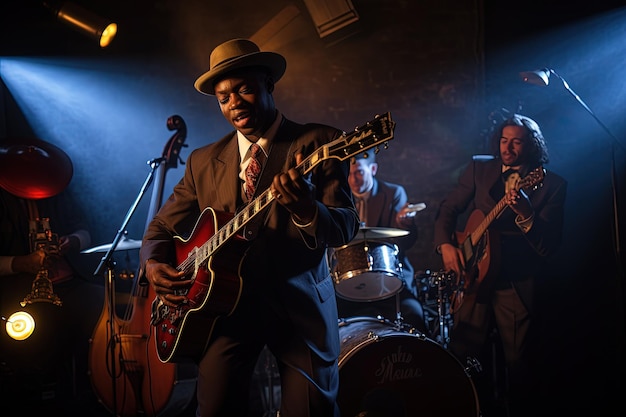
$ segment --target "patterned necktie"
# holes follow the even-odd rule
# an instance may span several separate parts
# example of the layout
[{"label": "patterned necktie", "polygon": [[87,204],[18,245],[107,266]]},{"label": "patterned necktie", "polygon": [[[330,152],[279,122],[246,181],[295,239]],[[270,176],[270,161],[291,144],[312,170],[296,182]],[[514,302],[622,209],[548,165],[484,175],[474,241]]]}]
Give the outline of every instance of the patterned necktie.
[{"label": "patterned necktie", "polygon": [[261,165],[257,157],[262,148],[257,144],[255,143],[250,146],[250,156],[248,164],[245,173],[246,180],[245,183],[245,191],[248,201],[250,201],[254,195],[257,182],[259,175],[261,171]]}]

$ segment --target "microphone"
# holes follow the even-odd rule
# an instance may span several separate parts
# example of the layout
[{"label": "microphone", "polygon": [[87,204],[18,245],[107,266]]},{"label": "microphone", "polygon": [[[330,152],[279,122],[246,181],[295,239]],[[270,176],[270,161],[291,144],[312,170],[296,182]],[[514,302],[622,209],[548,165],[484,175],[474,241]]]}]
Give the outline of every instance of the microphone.
[{"label": "microphone", "polygon": [[554,70],[547,68],[537,70],[520,72],[519,74],[523,81],[530,84],[541,86],[545,86],[549,85],[549,79],[551,72],[552,74]]}]

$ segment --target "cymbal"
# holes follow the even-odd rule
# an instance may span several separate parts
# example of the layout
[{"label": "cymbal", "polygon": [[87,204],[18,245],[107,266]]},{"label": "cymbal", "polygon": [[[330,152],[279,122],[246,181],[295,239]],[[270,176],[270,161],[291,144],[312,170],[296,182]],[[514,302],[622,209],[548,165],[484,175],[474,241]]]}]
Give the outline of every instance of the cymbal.
[{"label": "cymbal", "polygon": [[378,239],[382,239],[399,237],[408,235],[410,233],[405,230],[394,228],[374,227],[370,227],[364,226],[359,229],[357,236],[350,242],[356,242],[365,240]]},{"label": "cymbal", "polygon": [[29,199],[41,199],[51,197],[60,193],[67,187],[73,175],[73,166],[70,158],[63,150],[54,145],[39,139],[11,139],[8,141],[0,144],[0,187],[19,197]]},{"label": "cymbal", "polygon": [[[129,250],[138,249],[141,247],[141,240],[136,240],[125,238],[118,243],[115,249],[115,251]],[[97,252],[108,252],[113,244],[109,243],[80,251],[86,254]]]}]

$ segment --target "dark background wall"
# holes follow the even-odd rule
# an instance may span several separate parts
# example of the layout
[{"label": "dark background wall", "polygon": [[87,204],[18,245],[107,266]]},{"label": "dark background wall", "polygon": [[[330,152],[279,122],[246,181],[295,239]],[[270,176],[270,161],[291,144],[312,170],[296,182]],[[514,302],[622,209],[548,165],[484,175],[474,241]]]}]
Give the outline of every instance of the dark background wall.
[{"label": "dark background wall", "polygon": [[[432,249],[432,225],[437,205],[453,184],[460,169],[472,155],[487,153],[487,133],[503,108],[533,116],[543,128],[551,153],[550,167],[570,182],[564,247],[555,258],[544,293],[546,312],[546,351],[555,352],[546,366],[546,386],[561,385],[554,397],[566,409],[605,409],[618,396],[623,368],[623,273],[615,251],[621,247],[614,237],[623,218],[626,143],[623,104],[626,98],[624,34],[626,14],[620,1],[603,0],[574,7],[569,2],[531,0],[518,5],[488,0],[385,0],[352,0],[359,20],[323,39],[317,34],[312,16],[304,1],[288,0],[210,2],[197,0],[81,1],[88,8],[119,21],[119,35],[105,51],[55,21],[36,1],[5,0],[0,10],[0,71],[1,87],[0,138],[37,137],[65,149],[75,165],[71,186],[91,224],[94,246],[111,242],[149,172],[147,161],[160,156],[171,133],[166,127],[168,116],[181,115],[187,126],[187,145],[181,155],[184,160],[191,149],[218,139],[230,130],[213,99],[195,92],[192,81],[206,69],[211,48],[232,37],[254,37],[262,47],[283,53],[288,61],[287,73],[276,87],[277,106],[292,120],[326,122],[348,131],[389,110],[397,124],[389,149],[379,152],[380,178],[405,185],[411,202],[425,202],[428,208],[417,215],[421,238],[409,254],[417,270],[438,270],[442,265]],[[552,76],[548,88],[521,83],[518,72],[545,67],[555,69],[593,113],[588,112],[558,78]],[[145,196],[127,226],[128,237],[141,240],[149,204]],[[136,251],[116,254],[119,267],[136,268]],[[83,257],[85,274],[92,273],[103,255],[99,253]],[[182,174],[182,166],[167,172],[165,195]],[[617,205],[611,196],[618,190]]]}]

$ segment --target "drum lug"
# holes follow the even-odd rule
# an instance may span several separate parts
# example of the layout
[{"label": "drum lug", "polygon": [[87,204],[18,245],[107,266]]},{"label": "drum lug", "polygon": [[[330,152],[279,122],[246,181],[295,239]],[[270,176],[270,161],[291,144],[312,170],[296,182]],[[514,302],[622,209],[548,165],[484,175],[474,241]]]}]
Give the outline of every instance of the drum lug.
[{"label": "drum lug", "polygon": [[465,372],[469,378],[470,377],[477,376],[481,374],[483,370],[482,366],[480,362],[477,358],[473,357],[467,357],[466,359],[466,363]]},{"label": "drum lug", "polygon": [[369,331],[367,337],[367,338],[371,340],[378,341],[379,339],[379,335],[376,333],[372,331]]}]

